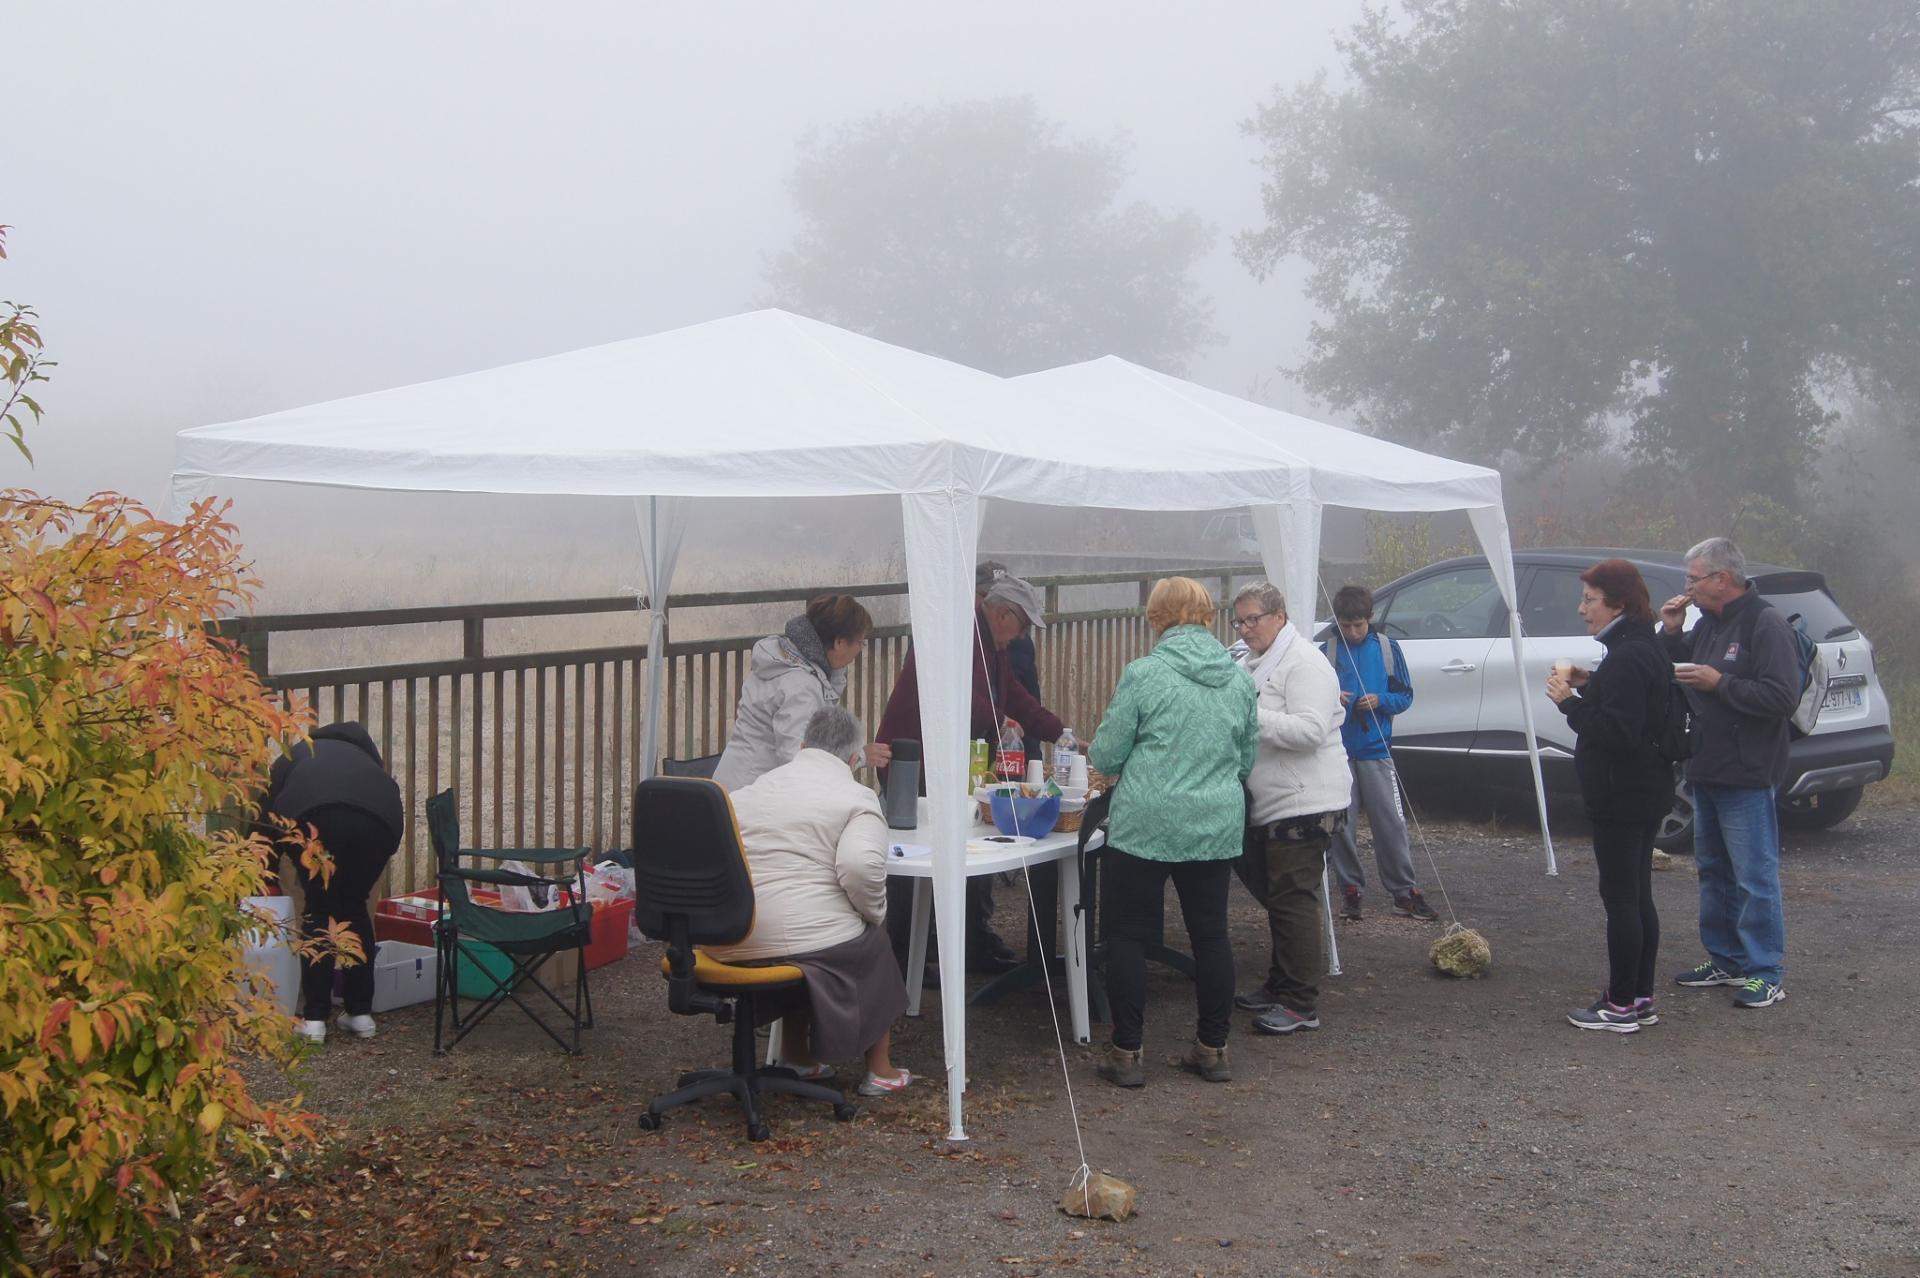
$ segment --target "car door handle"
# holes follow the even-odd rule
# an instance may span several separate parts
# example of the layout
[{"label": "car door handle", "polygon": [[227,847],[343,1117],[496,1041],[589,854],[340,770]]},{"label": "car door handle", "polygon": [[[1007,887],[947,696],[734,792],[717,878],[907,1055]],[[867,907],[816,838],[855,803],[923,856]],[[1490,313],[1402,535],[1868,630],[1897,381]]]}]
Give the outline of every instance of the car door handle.
[{"label": "car door handle", "polygon": [[1466,662],[1456,658],[1441,666],[1440,669],[1442,673],[1455,674],[1462,674],[1474,671],[1477,667],[1472,663]]}]

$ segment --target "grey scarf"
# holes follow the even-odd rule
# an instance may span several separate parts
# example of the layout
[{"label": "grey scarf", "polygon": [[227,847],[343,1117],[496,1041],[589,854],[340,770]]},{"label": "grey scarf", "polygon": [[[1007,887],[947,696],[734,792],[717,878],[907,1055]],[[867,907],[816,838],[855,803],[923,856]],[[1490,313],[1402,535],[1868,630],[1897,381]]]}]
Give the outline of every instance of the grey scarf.
[{"label": "grey scarf", "polygon": [[801,656],[830,677],[833,673],[829,665],[825,647],[810,620],[804,614],[791,619],[785,626],[783,634]]}]

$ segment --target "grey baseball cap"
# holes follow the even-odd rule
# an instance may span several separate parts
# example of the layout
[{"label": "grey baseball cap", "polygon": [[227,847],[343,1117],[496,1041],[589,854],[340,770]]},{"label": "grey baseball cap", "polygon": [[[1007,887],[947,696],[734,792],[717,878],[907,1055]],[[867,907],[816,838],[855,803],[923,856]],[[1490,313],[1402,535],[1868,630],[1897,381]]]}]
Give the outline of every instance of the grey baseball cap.
[{"label": "grey baseball cap", "polygon": [[1038,589],[1029,582],[1021,578],[1009,575],[995,579],[987,591],[985,598],[986,602],[999,602],[1017,609],[1025,615],[1035,629],[1044,629],[1042,597]]}]

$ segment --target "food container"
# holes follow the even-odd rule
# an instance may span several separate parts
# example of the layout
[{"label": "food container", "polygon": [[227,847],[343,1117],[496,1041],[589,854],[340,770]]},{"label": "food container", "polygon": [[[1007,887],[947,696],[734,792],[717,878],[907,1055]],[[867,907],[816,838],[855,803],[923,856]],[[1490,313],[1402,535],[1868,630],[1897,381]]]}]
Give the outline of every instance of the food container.
[{"label": "food container", "polygon": [[1041,837],[1053,831],[1060,815],[1061,800],[1059,795],[1049,795],[1037,798],[1026,798],[999,790],[991,798],[990,805],[993,823],[1002,834]]}]

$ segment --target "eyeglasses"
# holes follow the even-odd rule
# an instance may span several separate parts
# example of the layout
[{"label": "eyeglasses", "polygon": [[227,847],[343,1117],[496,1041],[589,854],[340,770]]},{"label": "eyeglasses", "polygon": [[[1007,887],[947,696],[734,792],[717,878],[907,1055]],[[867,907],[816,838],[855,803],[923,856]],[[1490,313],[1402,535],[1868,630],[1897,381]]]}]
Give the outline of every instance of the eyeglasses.
[{"label": "eyeglasses", "polygon": [[1685,574],[1685,581],[1689,586],[1699,584],[1727,570],[1714,570],[1705,574],[1697,575],[1689,573]]},{"label": "eyeglasses", "polygon": [[1272,612],[1262,612],[1243,617],[1236,616],[1231,619],[1230,626],[1237,631],[1246,630],[1262,619],[1274,615]]}]

